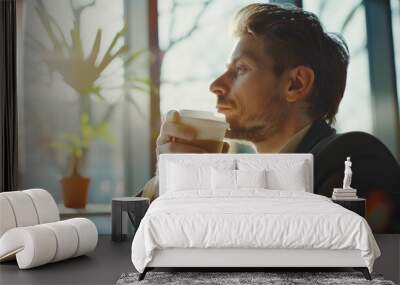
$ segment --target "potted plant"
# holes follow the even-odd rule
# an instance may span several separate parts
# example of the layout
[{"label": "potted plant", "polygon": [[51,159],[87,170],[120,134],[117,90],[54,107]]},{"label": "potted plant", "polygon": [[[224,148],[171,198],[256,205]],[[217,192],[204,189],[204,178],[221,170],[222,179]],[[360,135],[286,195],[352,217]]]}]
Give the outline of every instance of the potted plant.
[{"label": "potted plant", "polygon": [[113,138],[109,130],[109,125],[105,123],[100,124],[93,128],[89,123],[89,119],[87,114],[82,114],[80,121],[81,134],[77,135],[72,133],[62,133],[56,142],[52,143],[52,147],[64,152],[69,156],[70,167],[69,174],[60,180],[63,192],[63,199],[65,207],[72,208],[83,208],[86,206],[88,189],[89,189],[90,178],[83,176],[80,169],[82,160],[82,155],[90,146],[93,140],[98,139],[102,139],[110,143],[114,142]]},{"label": "potted plant", "polygon": [[[78,99],[80,123],[78,134],[72,133],[63,133],[51,144],[53,148],[63,151],[68,154],[69,166],[69,173],[61,179],[64,196],[64,203],[65,207],[80,208],[85,208],[90,178],[82,176],[81,167],[86,159],[92,141],[96,139],[102,139],[106,141],[112,141],[112,137],[108,130],[108,122],[115,108],[116,103],[110,105],[102,93],[105,88],[100,80],[111,63],[118,58],[122,59],[121,68],[126,71],[125,82],[122,86],[113,87],[113,89],[119,88],[123,90],[123,98],[133,105],[142,116],[143,114],[128,91],[135,90],[147,93],[151,84],[149,79],[137,77],[131,68],[126,69],[143,54],[145,50],[130,51],[127,43],[123,39],[128,30],[126,24],[116,33],[111,41],[107,46],[105,55],[99,56],[100,46],[106,44],[102,40],[102,30],[98,29],[89,53],[85,54],[81,38],[81,15],[83,10],[94,5],[95,1],[79,6],[74,6],[71,0],[71,7],[74,19],[71,30],[65,34],[59,23],[48,11],[42,0],[37,0],[35,9],[51,43],[51,47],[47,47],[37,40],[33,39],[37,46],[41,46],[42,57],[50,72],[60,74],[66,84],[75,89]],[[92,114],[92,99],[93,95],[107,106],[103,117],[95,123]]]}]

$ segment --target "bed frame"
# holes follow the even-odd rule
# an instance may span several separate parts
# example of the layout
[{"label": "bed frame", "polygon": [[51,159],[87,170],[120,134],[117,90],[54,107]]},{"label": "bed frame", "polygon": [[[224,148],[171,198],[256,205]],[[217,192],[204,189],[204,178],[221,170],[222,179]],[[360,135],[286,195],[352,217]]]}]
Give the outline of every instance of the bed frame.
[{"label": "bed frame", "polygon": [[235,249],[237,248],[217,249],[172,248],[170,249],[156,250],[152,260],[145,269],[139,276],[139,280],[143,280],[147,272],[157,268],[206,268],[212,270],[218,268],[229,268],[235,271],[244,271],[255,268],[260,269],[283,268],[326,268],[349,267],[362,272],[367,281],[372,279],[359,250],[341,250],[319,249]]},{"label": "bed frame", "polygon": [[[372,279],[359,250],[307,249],[271,249],[237,248],[220,248],[216,249],[212,248],[203,249],[191,248],[170,248],[168,249],[159,249],[154,252],[154,256],[145,269],[139,276],[139,280],[143,280],[147,272],[156,268],[202,268],[212,270],[218,268],[229,268],[235,271],[244,271],[252,269],[281,268],[338,268],[349,267],[362,272],[367,281]],[[167,161],[182,160],[189,160],[193,163],[200,162],[206,160],[211,161],[221,159],[234,160],[238,158],[245,159],[255,159],[255,154],[204,154],[200,155],[192,154],[162,154],[159,160],[159,187],[160,195],[166,192],[165,184],[167,179],[166,168]],[[309,182],[306,191],[313,193],[313,154],[257,154],[257,159],[278,160],[305,161],[309,166],[308,170],[305,174]]]}]

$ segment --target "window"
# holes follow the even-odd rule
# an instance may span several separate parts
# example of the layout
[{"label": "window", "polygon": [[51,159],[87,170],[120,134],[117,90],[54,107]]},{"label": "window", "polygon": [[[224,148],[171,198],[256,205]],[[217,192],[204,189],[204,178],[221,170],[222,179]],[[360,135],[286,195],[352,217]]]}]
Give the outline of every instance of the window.
[{"label": "window", "polygon": [[[175,1],[167,0],[158,2],[160,48],[163,52],[164,56],[161,66],[160,107],[161,115],[172,109],[195,109],[215,112],[216,98],[209,90],[209,86],[224,70],[232,48],[234,44],[234,40],[230,33],[230,26],[234,16],[239,9],[254,2],[250,0],[242,0],[226,1],[222,0],[206,1]],[[254,152],[253,146],[247,144],[231,143],[230,152]]]},{"label": "window", "polygon": [[399,107],[399,113],[400,111],[400,1],[396,0],[391,0],[392,21],[393,37],[394,46],[395,62],[396,67],[397,85],[397,100]]},{"label": "window", "polygon": [[[79,162],[80,174],[90,178],[88,202],[92,204],[105,204],[110,205],[111,197],[133,195],[143,183],[149,179],[149,170],[143,170],[148,163],[142,156],[136,156],[136,164],[141,165],[140,169],[133,169],[131,159],[134,148],[142,148],[134,151],[148,154],[147,150],[138,140],[135,133],[131,132],[132,128],[146,129],[148,115],[141,105],[142,97],[148,98],[146,72],[148,68],[143,62],[136,64],[145,54],[146,45],[137,44],[134,51],[132,45],[141,41],[146,35],[147,18],[141,23],[125,20],[126,9],[134,9],[122,0],[63,1],[25,1],[23,3],[23,29],[18,41],[23,43],[19,57],[21,78],[19,84],[18,100],[19,120],[19,162],[20,188],[43,188],[51,192],[58,203],[62,203],[63,197],[60,182],[62,178],[70,175],[74,160]],[[98,221],[99,232],[110,232],[110,222]],[[129,25],[133,25],[142,32],[134,37]],[[135,172],[141,174],[140,180],[131,183]],[[135,10],[144,8],[138,5]]]},{"label": "window", "polygon": [[340,10],[337,7],[337,1],[327,0],[322,1],[310,0],[303,0],[303,7],[304,9],[314,13],[319,17],[326,31],[338,33],[343,36],[349,48],[350,54],[350,61],[347,78],[347,84],[344,96],[340,105],[335,128],[340,132],[352,131],[357,130],[372,133],[373,130],[370,83],[369,72],[366,32],[365,14],[363,2],[358,0],[342,1]]},{"label": "window", "polygon": [[174,1],[159,1],[159,25],[160,47],[164,54],[161,71],[161,113],[165,113],[171,109],[196,109],[210,111],[215,111],[216,98],[209,90],[210,83],[223,72],[227,60],[234,43],[229,31],[230,23],[237,10],[255,1],[245,0],[226,1],[222,0],[206,1],[176,1],[177,5],[173,5]]}]

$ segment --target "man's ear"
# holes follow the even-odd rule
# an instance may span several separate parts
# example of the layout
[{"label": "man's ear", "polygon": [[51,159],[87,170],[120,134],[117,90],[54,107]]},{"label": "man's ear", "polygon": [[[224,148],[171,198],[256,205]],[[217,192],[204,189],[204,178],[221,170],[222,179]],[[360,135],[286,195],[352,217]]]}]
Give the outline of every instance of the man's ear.
[{"label": "man's ear", "polygon": [[315,76],[314,72],[312,68],[305,66],[301,65],[296,67],[289,70],[288,73],[288,79],[286,87],[286,100],[289,102],[296,102],[306,97],[311,93],[314,83]]}]

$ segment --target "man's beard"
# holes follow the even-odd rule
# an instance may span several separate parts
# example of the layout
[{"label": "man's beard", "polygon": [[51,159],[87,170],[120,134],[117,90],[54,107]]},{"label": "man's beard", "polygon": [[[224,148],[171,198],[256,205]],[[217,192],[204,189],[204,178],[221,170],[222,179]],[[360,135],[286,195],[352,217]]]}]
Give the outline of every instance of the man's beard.
[{"label": "man's beard", "polygon": [[[282,128],[282,126],[288,114],[288,108],[285,102],[276,102],[280,100],[270,100],[275,102],[268,102],[269,107],[265,106],[265,111],[258,114],[247,116],[243,123],[238,120],[230,120],[227,116],[227,120],[230,125],[230,129],[227,130],[225,137],[228,138],[249,141],[253,143],[257,143],[263,141],[279,132]],[[241,114],[242,116],[245,114]]]},{"label": "man's beard", "polygon": [[228,138],[249,141],[253,143],[257,143],[265,140],[275,134],[279,132],[281,126],[284,120],[285,116],[281,116],[278,118],[274,119],[274,121],[266,121],[264,125],[260,126],[249,127],[231,126],[227,131],[225,137]]},{"label": "man's beard", "polygon": [[225,136],[226,138],[249,141],[255,143],[259,142],[266,139],[264,138],[273,131],[261,126],[257,126],[257,127],[248,128],[238,127],[232,127],[228,129]]}]

